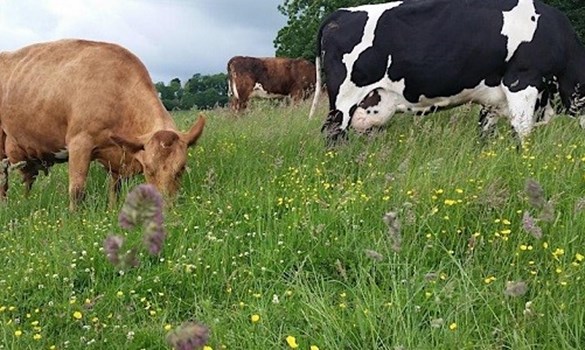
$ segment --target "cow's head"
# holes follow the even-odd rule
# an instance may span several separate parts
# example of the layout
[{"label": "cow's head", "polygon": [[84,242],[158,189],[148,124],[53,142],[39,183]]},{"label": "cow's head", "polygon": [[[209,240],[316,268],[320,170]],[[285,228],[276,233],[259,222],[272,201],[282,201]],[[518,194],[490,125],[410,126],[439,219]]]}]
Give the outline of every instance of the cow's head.
[{"label": "cow's head", "polygon": [[154,185],[162,193],[166,196],[174,196],[178,189],[180,184],[181,177],[184,171],[187,158],[187,149],[194,144],[200,136],[203,130],[205,122],[205,118],[201,115],[197,122],[191,127],[189,131],[184,133],[171,130],[161,130],[156,132],[147,140],[133,140],[117,136],[112,136],[112,140],[116,143],[132,153],[142,166],[144,175],[147,183]]}]

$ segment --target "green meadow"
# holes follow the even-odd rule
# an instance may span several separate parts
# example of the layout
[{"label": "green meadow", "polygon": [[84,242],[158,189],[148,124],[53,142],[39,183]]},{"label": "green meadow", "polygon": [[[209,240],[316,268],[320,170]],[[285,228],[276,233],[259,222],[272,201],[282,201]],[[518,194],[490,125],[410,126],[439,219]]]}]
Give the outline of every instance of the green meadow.
[{"label": "green meadow", "polygon": [[[239,117],[226,109],[207,110],[208,124],[197,145],[191,151],[179,198],[165,210],[166,239],[161,254],[154,257],[141,252],[139,267],[120,270],[107,260],[102,243],[109,234],[123,235],[128,243],[140,243],[142,231],[120,229],[117,215],[127,193],[144,180],[139,176],[125,184],[118,208],[107,209],[107,174],[97,165],[92,166],[84,204],[77,212],[69,213],[66,164],[53,167],[48,176],[40,175],[29,197],[25,197],[18,172],[10,174],[9,202],[0,208],[0,349],[170,349],[165,336],[189,319],[207,326],[211,332],[205,350],[234,349],[584,349],[585,341],[585,133],[574,119],[560,116],[547,125],[537,128],[519,151],[506,121],[501,120],[493,136],[482,141],[477,134],[477,108],[467,106],[423,117],[397,115],[384,130],[367,135],[350,134],[348,142],[327,150],[320,128],[327,111],[324,100],[315,119],[307,120],[310,100],[294,107],[259,101]],[[173,114],[183,131],[199,115],[196,111]]]}]

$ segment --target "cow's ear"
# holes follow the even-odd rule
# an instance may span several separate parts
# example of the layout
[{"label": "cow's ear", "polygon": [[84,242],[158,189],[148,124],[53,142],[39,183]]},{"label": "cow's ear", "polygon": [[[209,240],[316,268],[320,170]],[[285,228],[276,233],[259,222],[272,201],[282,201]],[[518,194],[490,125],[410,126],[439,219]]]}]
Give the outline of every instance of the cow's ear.
[{"label": "cow's ear", "polygon": [[188,132],[184,133],[181,134],[181,139],[189,146],[190,146],[194,145],[202,133],[205,125],[206,119],[203,114],[199,114],[199,118],[197,121],[191,128]]},{"label": "cow's ear", "polygon": [[144,143],[143,143],[138,140],[132,140],[116,135],[112,135],[110,138],[113,143],[119,146],[128,150],[129,151],[134,154],[140,151],[144,150]]}]

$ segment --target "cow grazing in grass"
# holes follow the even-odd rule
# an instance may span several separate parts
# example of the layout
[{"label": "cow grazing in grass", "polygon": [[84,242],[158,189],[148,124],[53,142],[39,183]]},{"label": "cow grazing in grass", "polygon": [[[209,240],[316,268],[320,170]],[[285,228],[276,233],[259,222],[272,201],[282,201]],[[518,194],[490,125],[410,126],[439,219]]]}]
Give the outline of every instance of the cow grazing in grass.
[{"label": "cow grazing in grass", "polygon": [[[172,195],[177,191],[187,158],[187,148],[195,144],[203,130],[206,119],[202,117],[185,133],[177,131],[174,121],[162,105],[145,67],[137,57],[127,50],[115,44],[78,40],[63,40],[32,45],[19,50],[0,54],[0,159],[8,158],[11,164],[26,162],[21,169],[26,186],[30,189],[39,171],[45,171],[54,164],[68,161],[70,209],[74,209],[83,197],[86,179],[90,162],[96,160],[103,165],[112,176],[110,184],[110,203],[115,200],[122,178],[143,172],[147,182],[153,184],[164,194]],[[0,188],[0,198],[6,199],[7,183]]]},{"label": "cow grazing in grass", "polygon": [[[585,51],[566,16],[559,11],[536,0],[412,0],[339,9],[325,19],[318,32],[318,55],[316,63],[318,73],[322,63],[329,95],[330,112],[323,126],[330,142],[345,134],[350,125],[359,131],[385,124],[395,112],[425,112],[472,102],[492,107],[499,115],[506,116],[521,140],[529,134],[534,124],[533,117],[539,95],[550,81],[557,81],[561,101],[566,109],[579,113],[585,103]],[[320,78],[318,74],[315,102],[319,95]]]},{"label": "cow grazing in grass", "polygon": [[295,102],[308,97],[314,90],[316,77],[315,67],[313,63],[303,59],[292,59],[279,57],[275,58],[261,58],[237,56],[230,59],[227,66],[229,92],[231,96],[230,106],[233,110],[238,111],[245,109],[251,97],[257,97],[268,98],[289,96]]}]

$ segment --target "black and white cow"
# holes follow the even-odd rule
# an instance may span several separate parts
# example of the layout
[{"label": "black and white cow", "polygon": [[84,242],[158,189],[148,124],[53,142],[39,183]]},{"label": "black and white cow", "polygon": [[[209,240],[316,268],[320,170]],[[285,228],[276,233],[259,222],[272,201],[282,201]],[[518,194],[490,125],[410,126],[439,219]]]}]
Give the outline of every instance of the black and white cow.
[{"label": "black and white cow", "polygon": [[[507,116],[521,140],[529,134],[534,124],[533,118],[539,94],[544,91],[548,82],[555,80],[564,107],[573,111],[579,111],[585,103],[585,51],[570,23],[563,13],[537,0],[409,0],[339,9],[326,18],[319,29],[316,68],[320,74],[322,64],[329,96],[330,111],[323,127],[330,141],[337,139],[350,125],[358,131],[385,124],[395,112],[409,112],[422,113],[469,102],[489,106],[499,114]],[[322,79],[317,73],[318,80],[313,108],[316,104]]]}]

